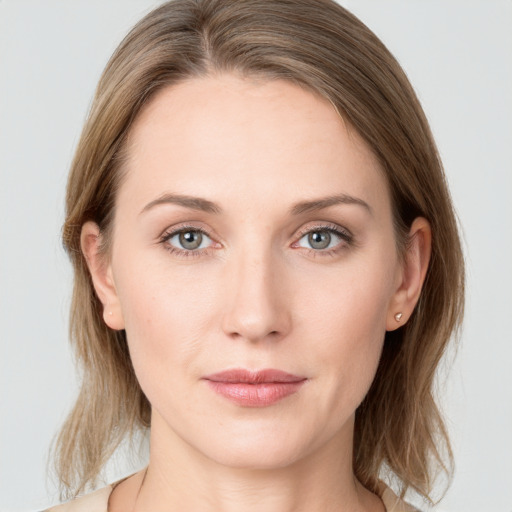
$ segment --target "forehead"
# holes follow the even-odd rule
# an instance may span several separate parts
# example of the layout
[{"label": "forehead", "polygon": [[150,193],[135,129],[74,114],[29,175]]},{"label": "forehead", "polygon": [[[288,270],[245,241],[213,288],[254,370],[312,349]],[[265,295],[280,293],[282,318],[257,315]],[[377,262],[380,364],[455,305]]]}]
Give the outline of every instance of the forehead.
[{"label": "forehead", "polygon": [[348,193],[373,203],[387,202],[387,187],[377,159],[362,139],[339,115],[328,101],[292,83],[281,80],[266,81],[241,78],[230,74],[191,79],[166,88],[159,92],[139,115],[132,128],[128,141],[127,177],[120,194],[130,195],[130,201],[151,201],[156,195],[168,192],[194,194],[233,204],[236,196],[259,199],[261,205],[266,202],[273,204],[337,193]]}]

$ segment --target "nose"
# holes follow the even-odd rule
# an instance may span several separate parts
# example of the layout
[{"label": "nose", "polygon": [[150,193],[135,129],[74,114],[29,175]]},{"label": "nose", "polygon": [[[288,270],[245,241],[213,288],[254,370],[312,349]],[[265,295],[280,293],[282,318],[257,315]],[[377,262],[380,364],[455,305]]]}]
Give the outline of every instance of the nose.
[{"label": "nose", "polygon": [[276,261],[272,259],[272,255],[269,253],[264,255],[243,255],[234,262],[228,265],[227,272],[229,276],[226,280],[226,295],[228,299],[224,310],[222,326],[224,332],[233,339],[242,339],[252,342],[272,339],[277,340],[287,335],[291,328],[290,299],[287,295],[285,277]]}]

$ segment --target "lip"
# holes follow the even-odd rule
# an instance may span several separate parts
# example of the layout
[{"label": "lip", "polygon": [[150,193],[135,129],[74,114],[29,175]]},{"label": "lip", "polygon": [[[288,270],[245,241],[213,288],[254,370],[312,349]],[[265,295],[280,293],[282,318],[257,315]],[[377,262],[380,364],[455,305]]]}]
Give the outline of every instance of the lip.
[{"label": "lip", "polygon": [[299,376],[275,369],[267,369],[256,371],[252,371],[244,369],[231,369],[203,377],[212,390],[239,405],[247,407],[264,407],[269,406],[297,392],[306,381],[306,377]]}]

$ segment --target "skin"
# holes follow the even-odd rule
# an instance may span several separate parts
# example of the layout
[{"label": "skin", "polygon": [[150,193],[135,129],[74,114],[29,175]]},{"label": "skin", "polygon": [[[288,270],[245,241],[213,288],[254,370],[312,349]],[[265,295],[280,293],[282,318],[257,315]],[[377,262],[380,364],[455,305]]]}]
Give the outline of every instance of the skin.
[{"label": "skin", "polygon": [[[112,329],[125,329],[137,378],[152,407],[151,450],[147,475],[138,474],[117,486],[110,499],[109,510],[196,511],[383,511],[383,503],[353,478],[352,461],[354,415],[375,375],[386,331],[402,326],[415,308],[430,255],[430,230],[427,220],[416,219],[410,230],[412,242],[403,262],[398,256],[392,222],[390,196],[380,164],[358,134],[343,121],[328,102],[286,81],[260,81],[225,74],[185,81],[161,91],[138,117],[129,137],[129,162],[117,197],[111,253],[106,261],[97,254],[101,236],[94,222],[83,225],[82,244],[99,298],[104,305],[104,319]],[[201,377],[230,368],[279,369],[308,379],[298,392],[268,407],[250,408],[233,403],[212,391]],[[200,197],[217,204],[220,214],[167,202],[153,203],[166,194]],[[289,211],[298,203],[343,194],[353,200],[295,214]],[[200,249],[183,249],[178,235],[164,236],[174,229],[206,230]],[[312,243],[308,233],[331,239],[326,250]],[[399,323],[393,317],[398,311],[404,315]],[[341,236],[327,230],[339,229]]]}]

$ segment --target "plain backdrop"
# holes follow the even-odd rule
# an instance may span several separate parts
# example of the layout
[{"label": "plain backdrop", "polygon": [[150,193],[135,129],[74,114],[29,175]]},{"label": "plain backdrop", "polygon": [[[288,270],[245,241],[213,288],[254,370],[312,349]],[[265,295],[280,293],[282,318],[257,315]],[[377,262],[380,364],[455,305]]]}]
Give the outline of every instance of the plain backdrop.
[{"label": "plain backdrop", "polygon": [[[0,0],[0,393],[0,510],[4,512],[39,510],[58,500],[54,483],[46,483],[46,457],[51,440],[70,407],[78,386],[67,341],[67,316],[71,285],[71,270],[59,240],[66,175],[97,80],[109,56],[128,29],[159,1],[143,0]],[[349,0],[340,2],[354,12],[378,34],[403,65],[419,95],[436,136],[464,234],[468,274],[467,314],[456,363],[446,364],[440,387],[458,464],[450,491],[436,510],[447,512],[512,512],[512,504],[512,238],[512,1],[496,0]],[[135,469],[128,464],[110,468],[110,478],[122,476]]]}]

